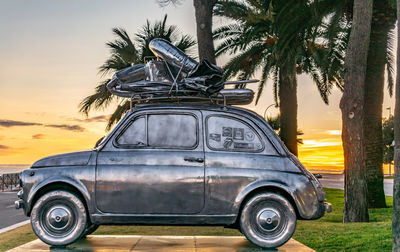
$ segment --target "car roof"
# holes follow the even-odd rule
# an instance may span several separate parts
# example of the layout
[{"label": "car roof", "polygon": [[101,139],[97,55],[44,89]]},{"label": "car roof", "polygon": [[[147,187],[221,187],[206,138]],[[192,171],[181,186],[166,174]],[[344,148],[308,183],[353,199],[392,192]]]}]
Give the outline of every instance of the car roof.
[{"label": "car roof", "polygon": [[138,110],[145,109],[187,109],[202,110],[223,111],[227,112],[228,111],[232,112],[247,113],[259,117],[257,114],[247,109],[242,108],[229,105],[223,106],[224,105],[214,104],[192,104],[184,103],[186,104],[172,103],[145,103],[141,104],[138,104],[133,108],[131,112],[134,112]]},{"label": "car roof", "polygon": [[130,110],[124,116],[107,136],[103,144],[99,145],[98,149],[101,149],[112,137],[118,129],[124,122],[130,118],[130,115],[136,112],[140,112],[141,110],[162,109],[170,110],[177,109],[206,110],[211,111],[228,112],[235,114],[244,116],[250,119],[256,124],[260,126],[269,139],[277,149],[280,155],[285,155],[289,152],[284,146],[284,145],[269,124],[261,116],[254,112],[247,109],[233,106],[229,105],[225,106],[216,104],[187,104],[169,103],[144,103],[142,104],[137,104]]},{"label": "car roof", "polygon": [[256,113],[250,110],[244,108],[228,105],[225,106],[216,104],[192,104],[184,103],[186,104],[172,103],[144,103],[142,104],[138,104],[130,111],[131,113],[136,112],[141,110],[152,109],[163,109],[167,110],[180,109],[205,110],[211,111],[226,112],[244,116],[248,118],[260,126],[265,127],[264,132],[268,135],[270,139],[277,148],[280,153],[287,153],[288,151],[283,144],[272,128],[265,119]]}]

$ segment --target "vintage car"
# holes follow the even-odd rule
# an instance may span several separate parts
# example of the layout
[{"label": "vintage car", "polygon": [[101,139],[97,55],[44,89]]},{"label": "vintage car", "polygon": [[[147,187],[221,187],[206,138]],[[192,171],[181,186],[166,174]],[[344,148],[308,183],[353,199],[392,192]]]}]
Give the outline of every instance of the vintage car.
[{"label": "vintage car", "polygon": [[248,110],[232,106],[163,103],[165,104],[143,104],[131,109],[112,131],[92,150],[49,156],[34,163],[30,169],[23,171],[20,175],[21,190],[18,194],[20,200],[16,201],[16,208],[22,208],[31,221],[34,232],[43,242],[56,246],[63,246],[74,242],[92,232],[100,225],[132,224],[147,225],[198,225],[221,226],[238,229],[253,243],[264,248],[278,247],[290,239],[295,230],[297,219],[310,220],[321,218],[332,206],[325,201],[325,194],[318,180],[289,152],[276,134],[263,118]]}]

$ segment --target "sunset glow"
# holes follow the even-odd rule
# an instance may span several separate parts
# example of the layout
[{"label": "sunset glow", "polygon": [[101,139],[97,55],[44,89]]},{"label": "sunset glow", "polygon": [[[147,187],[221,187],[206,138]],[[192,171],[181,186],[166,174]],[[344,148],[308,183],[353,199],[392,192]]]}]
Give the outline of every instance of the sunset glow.
[{"label": "sunset glow", "polygon": [[[92,93],[96,85],[106,77],[98,75],[98,68],[110,54],[104,43],[114,39],[110,30],[114,27],[124,27],[132,37],[148,19],[153,21],[161,19],[166,12],[168,16],[168,24],[176,25],[183,33],[195,36],[194,10],[191,1],[183,1],[180,6],[160,8],[154,0],[139,4],[135,1],[124,1],[114,4],[107,1],[98,1],[95,5],[80,1],[41,1],[40,5],[34,2],[6,1],[0,10],[0,25],[2,32],[0,43],[0,164],[29,164],[45,156],[65,152],[92,148],[98,139],[107,133],[105,129],[107,119],[118,104],[112,104],[108,110],[91,113],[88,118],[78,112],[78,105],[83,98]],[[341,113],[339,107],[341,92],[335,88],[331,92],[329,105],[324,104],[315,85],[309,77],[301,74],[298,78],[298,127],[305,134],[301,136],[305,144],[299,145],[299,158],[308,169],[317,170],[334,170],[341,171],[343,167],[343,152],[341,140]],[[245,106],[261,115],[272,116],[278,114],[278,109],[271,107],[265,111],[273,103],[272,84],[268,81],[258,104]],[[384,108],[393,106],[393,99],[388,98],[385,92]],[[229,58],[225,56],[218,59],[218,65],[222,66]],[[215,26],[223,24],[224,20],[215,17]],[[257,91],[257,84],[252,84],[251,88]]]}]

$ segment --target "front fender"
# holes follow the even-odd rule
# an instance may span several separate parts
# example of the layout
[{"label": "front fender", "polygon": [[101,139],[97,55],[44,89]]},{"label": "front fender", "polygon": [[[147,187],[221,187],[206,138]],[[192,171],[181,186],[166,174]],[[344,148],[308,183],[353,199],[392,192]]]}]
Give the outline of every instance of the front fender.
[{"label": "front fender", "polygon": [[26,213],[30,213],[32,206],[33,200],[34,200],[37,193],[43,188],[51,184],[59,184],[63,183],[73,187],[79,191],[83,196],[87,207],[91,207],[91,204],[89,204],[90,200],[90,195],[86,187],[79,181],[77,181],[69,177],[63,176],[57,176],[55,177],[51,177],[43,181],[38,184],[33,188],[30,191],[26,201],[26,210],[25,208]]}]

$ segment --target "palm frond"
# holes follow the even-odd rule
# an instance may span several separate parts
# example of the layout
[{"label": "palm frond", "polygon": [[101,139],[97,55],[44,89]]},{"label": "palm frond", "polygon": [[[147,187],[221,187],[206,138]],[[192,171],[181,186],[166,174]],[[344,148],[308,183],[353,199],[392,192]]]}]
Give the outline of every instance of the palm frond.
[{"label": "palm frond", "polygon": [[109,82],[109,79],[108,79],[99,84],[95,89],[95,93],[84,98],[79,105],[80,108],[79,111],[87,116],[92,109],[99,109],[107,107],[110,104],[114,97],[112,95],[108,90],[105,85]]},{"label": "palm frond", "polygon": [[[110,55],[99,68],[99,71],[103,76],[109,73],[112,73],[135,64],[144,63],[144,57],[149,56],[154,56],[152,52],[148,49],[148,45],[151,40],[155,38],[162,38],[167,40],[185,52],[195,45],[195,41],[191,36],[181,34],[178,30],[176,26],[167,26],[167,14],[161,21],[157,21],[153,24],[148,20],[138,33],[135,34],[135,39],[133,42],[125,29],[121,28],[115,28],[112,30],[116,39],[105,44],[110,50]],[[94,94],[90,95],[83,99],[79,105],[79,111],[87,116],[91,110],[103,109],[109,106],[115,100],[122,100],[113,95],[107,90],[106,85],[109,79],[99,84],[95,89]],[[117,107],[114,113],[108,121],[107,130],[120,119],[129,107],[129,102],[125,98]]]},{"label": "palm frond", "polygon": [[259,100],[266,85],[268,77],[273,67],[270,60],[269,62],[267,59],[267,63],[263,66],[261,77],[261,80],[258,87],[258,92],[257,92],[255,104],[257,105]]},{"label": "palm frond", "polygon": [[240,73],[244,73],[248,76],[252,75],[260,65],[259,65],[262,61],[266,54],[265,49],[265,45],[258,43],[254,43],[249,49],[240,53],[234,57],[229,61],[227,63],[224,67],[225,71],[224,75],[227,79],[236,75]]},{"label": "palm frond", "polygon": [[118,105],[116,109],[111,116],[108,121],[108,123],[106,129],[106,130],[110,130],[113,125],[119,121],[122,117],[130,108],[130,101],[125,99],[122,103]]},{"label": "palm frond", "polygon": [[215,16],[219,16],[229,18],[235,20],[245,20],[249,12],[249,7],[244,2],[238,1],[222,0],[218,0],[213,9],[213,13]]},{"label": "palm frond", "polygon": [[396,63],[395,56],[395,43],[396,39],[395,37],[394,30],[393,30],[388,33],[387,43],[386,64],[387,75],[388,83],[388,87],[389,95],[391,96],[393,95],[393,91],[395,75],[395,67]]},{"label": "palm frond", "polygon": [[277,107],[279,106],[280,102],[278,96],[279,98],[279,72],[280,70],[276,67],[274,67],[273,76],[273,89],[274,101]]}]

